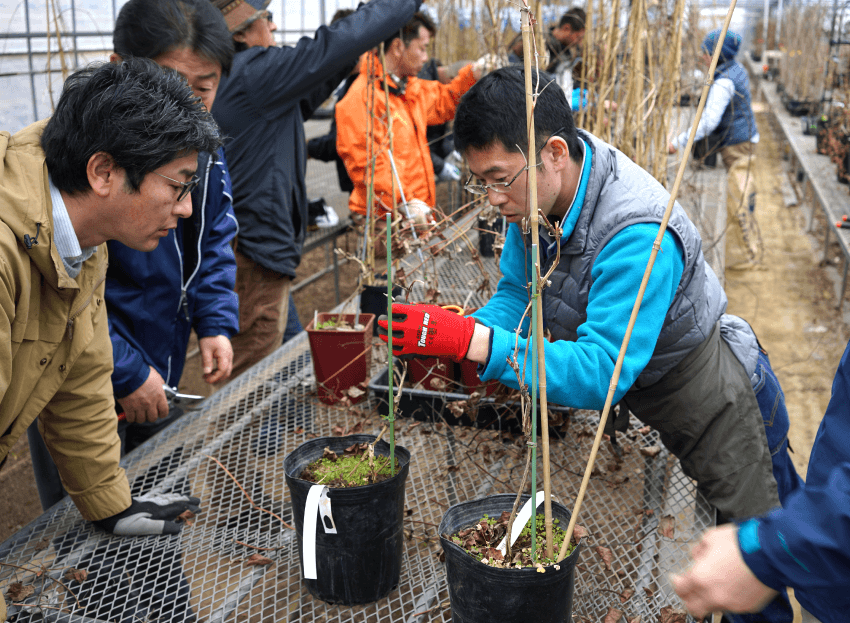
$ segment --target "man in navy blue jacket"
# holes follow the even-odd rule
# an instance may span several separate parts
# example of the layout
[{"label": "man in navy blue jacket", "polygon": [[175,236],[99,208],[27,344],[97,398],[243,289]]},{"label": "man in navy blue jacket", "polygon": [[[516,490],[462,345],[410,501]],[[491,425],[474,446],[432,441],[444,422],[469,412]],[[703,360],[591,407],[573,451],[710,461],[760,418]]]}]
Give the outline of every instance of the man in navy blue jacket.
[{"label": "man in navy blue jacket", "polygon": [[848,344],[833,381],[832,396],[816,437],[809,462],[806,485],[784,501],[783,507],[763,517],[708,531],[693,552],[695,563],[687,573],[673,578],[674,587],[692,613],[701,616],[713,611],[751,612],[759,610],[761,606],[787,587],[792,587],[800,604],[824,623],[847,622],[850,611],[850,495],[850,345]]},{"label": "man in navy blue jacket", "polygon": [[373,0],[329,27],[321,26],[313,38],[304,37],[294,46],[277,47],[273,34],[276,28],[270,13],[264,10],[269,0],[212,0],[224,16],[237,47],[232,72],[222,81],[212,114],[226,137],[225,147],[233,179],[235,213],[240,226],[236,249],[237,271],[236,289],[240,299],[240,332],[233,340],[234,358],[233,377],[237,376],[279,347],[287,321],[290,286],[300,259],[306,231],[308,202],[305,178],[307,153],[303,122],[349,73],[360,54],[379,44],[405,24],[419,7],[421,0]]}]

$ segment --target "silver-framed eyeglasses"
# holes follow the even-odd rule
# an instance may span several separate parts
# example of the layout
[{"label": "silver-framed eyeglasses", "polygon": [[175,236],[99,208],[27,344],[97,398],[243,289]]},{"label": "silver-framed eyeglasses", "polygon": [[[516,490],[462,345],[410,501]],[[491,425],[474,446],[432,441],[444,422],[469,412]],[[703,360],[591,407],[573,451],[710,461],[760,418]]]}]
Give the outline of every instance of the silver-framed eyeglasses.
[{"label": "silver-framed eyeglasses", "polygon": [[198,186],[200,179],[198,175],[194,175],[188,182],[182,182],[153,171],[153,173],[182,187],[176,201],[181,201]]},{"label": "silver-framed eyeglasses", "polygon": [[[475,184],[471,183],[474,176],[470,176],[464,186],[467,191],[474,194],[485,195],[490,190],[497,193],[505,193],[509,192],[511,186],[521,174],[530,168],[526,160],[526,166],[523,168],[507,182],[498,182],[487,184]],[[540,148],[536,152],[537,157],[542,150],[548,143],[550,139],[565,129],[562,127],[554,132],[542,143]],[[534,167],[540,166],[542,162],[538,161]]]}]

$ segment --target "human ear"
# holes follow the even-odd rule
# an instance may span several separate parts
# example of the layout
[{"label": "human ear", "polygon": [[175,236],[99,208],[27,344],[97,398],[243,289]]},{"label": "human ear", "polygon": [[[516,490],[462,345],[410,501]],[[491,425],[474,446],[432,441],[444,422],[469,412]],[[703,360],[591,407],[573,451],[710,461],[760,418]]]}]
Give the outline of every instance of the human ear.
[{"label": "human ear", "polygon": [[110,154],[101,151],[94,154],[88,159],[86,170],[89,184],[95,194],[101,197],[107,197],[116,189],[118,184],[123,184],[123,180],[118,179],[124,176],[119,175],[119,168]]},{"label": "human ear", "polygon": [[114,52],[110,54],[109,58],[109,62],[113,64],[119,64],[123,62],[123,58],[119,55]]},{"label": "human ear", "polygon": [[544,151],[549,153],[551,157],[553,167],[557,169],[564,167],[569,159],[569,150],[566,142],[561,136],[553,136],[550,140]]}]

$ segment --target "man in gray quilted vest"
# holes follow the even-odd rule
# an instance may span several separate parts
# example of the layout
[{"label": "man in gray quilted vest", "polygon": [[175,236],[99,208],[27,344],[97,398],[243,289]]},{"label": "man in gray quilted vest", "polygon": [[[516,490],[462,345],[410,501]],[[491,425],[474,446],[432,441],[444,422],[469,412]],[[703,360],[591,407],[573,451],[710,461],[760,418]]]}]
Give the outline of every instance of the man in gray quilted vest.
[{"label": "man in gray quilted vest", "polygon": [[[631,337],[614,400],[624,400],[630,411],[655,429],[724,520],[743,519],[769,511],[802,483],[787,453],[788,416],[780,386],[749,324],[725,312],[728,300],[716,276],[704,259],[698,232],[681,207],[675,203]],[[611,145],[575,128],[569,105],[561,88],[544,86],[551,78],[543,73],[535,110],[536,143],[538,150],[538,208],[564,231],[560,240],[554,240],[541,228],[541,270],[545,273],[554,262],[560,246],[560,260],[543,295],[544,321],[554,340],[546,345],[547,393],[553,404],[601,410],[648,259],[670,195],[652,176]],[[502,277],[491,300],[471,318],[463,318],[431,306],[393,304],[394,345],[400,353],[450,356],[478,361],[481,380],[495,379],[515,388],[519,382],[508,361],[516,346],[515,330],[522,319],[522,336],[527,336],[529,319],[522,316],[530,299],[528,286],[532,273],[530,240],[521,223],[528,215],[526,153],[525,93],[523,69],[510,66],[487,75],[466,94],[457,110],[454,127],[456,145],[467,159],[472,175],[466,189],[486,195],[510,224],[500,264]],[[531,383],[531,368],[526,367],[525,384]],[[519,338],[519,353],[525,350],[526,340]],[[386,341],[386,320],[379,320]]]}]

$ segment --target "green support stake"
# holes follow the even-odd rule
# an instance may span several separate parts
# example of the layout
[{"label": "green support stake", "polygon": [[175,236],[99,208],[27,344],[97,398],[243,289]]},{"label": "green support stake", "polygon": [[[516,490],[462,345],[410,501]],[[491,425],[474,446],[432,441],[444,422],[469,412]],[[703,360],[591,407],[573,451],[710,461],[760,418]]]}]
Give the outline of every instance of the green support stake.
[{"label": "green support stake", "polygon": [[392,273],[391,238],[391,234],[392,212],[386,214],[386,223],[387,277],[388,317],[387,325],[388,333],[388,364],[389,408],[388,415],[390,454],[390,461],[391,475],[395,475],[394,467],[395,463],[394,412],[394,397],[393,384],[394,378],[393,355],[392,301],[392,290],[393,286]]}]

